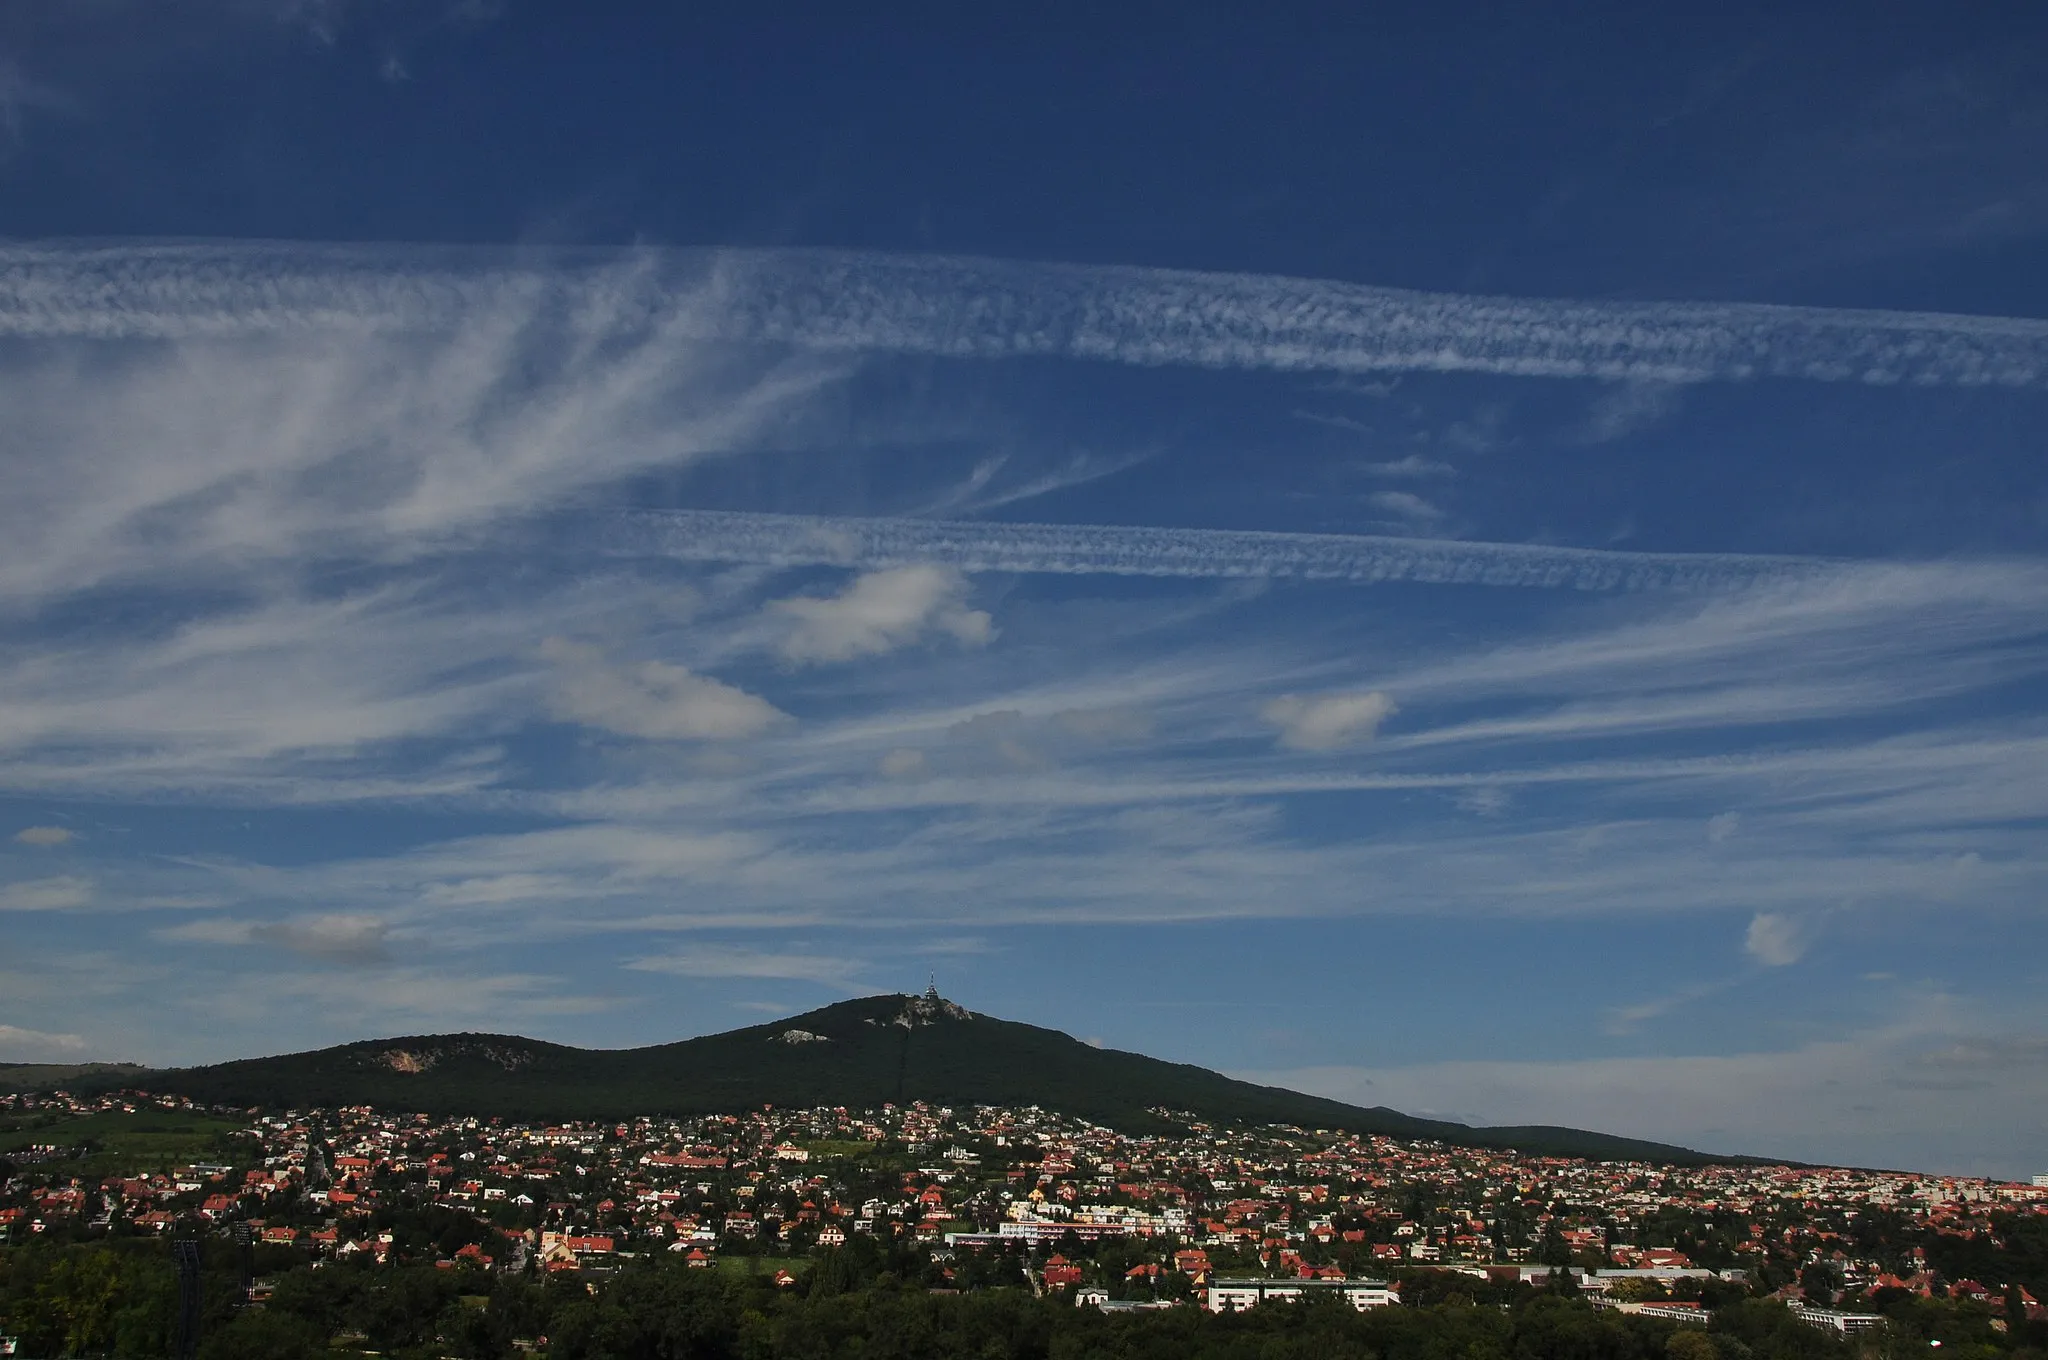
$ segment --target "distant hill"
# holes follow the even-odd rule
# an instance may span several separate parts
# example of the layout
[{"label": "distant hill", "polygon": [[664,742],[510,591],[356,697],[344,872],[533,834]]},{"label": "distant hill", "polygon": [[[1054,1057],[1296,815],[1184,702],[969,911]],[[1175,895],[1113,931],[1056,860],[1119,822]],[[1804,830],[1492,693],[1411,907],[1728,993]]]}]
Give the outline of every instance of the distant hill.
[{"label": "distant hill", "polygon": [[73,1064],[0,1063],[0,1092],[43,1090],[65,1083],[88,1082],[103,1085],[109,1083],[118,1086],[152,1070],[136,1064],[92,1062]]},{"label": "distant hill", "polygon": [[736,1111],[759,1106],[872,1108],[888,1103],[1036,1105],[1137,1133],[1171,1126],[1161,1108],[1216,1123],[1281,1123],[1554,1155],[1677,1163],[1722,1160],[1685,1148],[1567,1128],[1544,1126],[1476,1128],[1239,1081],[1205,1068],[1090,1046],[1058,1031],[981,1015],[929,994],[876,996],[842,1002],[788,1019],[664,1045],[622,1050],[586,1050],[519,1037],[469,1033],[362,1041],[323,1050],[146,1074],[106,1072],[74,1084],[104,1089],[135,1084],[212,1103],[301,1108],[361,1104],[446,1115],[469,1114],[532,1121]]}]

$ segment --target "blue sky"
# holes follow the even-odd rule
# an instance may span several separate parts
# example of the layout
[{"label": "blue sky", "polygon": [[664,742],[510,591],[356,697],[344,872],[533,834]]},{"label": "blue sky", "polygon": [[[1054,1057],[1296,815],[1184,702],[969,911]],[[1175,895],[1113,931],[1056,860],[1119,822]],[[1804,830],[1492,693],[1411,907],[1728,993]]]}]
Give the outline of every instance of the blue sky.
[{"label": "blue sky", "polygon": [[1389,7],[1369,21],[900,9],[853,25],[833,11],[265,0],[22,0],[0,17],[0,1060],[202,1061],[393,1033],[485,1028],[601,1046],[659,1042],[927,980],[973,1008],[1338,1097],[1474,1121],[1571,1123],[1725,1150],[2017,1176],[2048,1168],[2048,459],[2048,24],[2024,6]]}]

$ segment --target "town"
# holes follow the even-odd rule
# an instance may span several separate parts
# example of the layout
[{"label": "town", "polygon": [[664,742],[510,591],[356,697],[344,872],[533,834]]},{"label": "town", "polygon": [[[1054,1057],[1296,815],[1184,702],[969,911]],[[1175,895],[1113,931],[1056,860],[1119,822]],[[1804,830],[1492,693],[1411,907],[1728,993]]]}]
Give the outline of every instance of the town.
[{"label": "town", "polygon": [[[352,1108],[271,1113],[198,1108],[189,1099],[130,1091],[104,1096],[0,1095],[9,1127],[52,1131],[0,1159],[0,1244],[138,1236],[230,1238],[263,1246],[269,1263],[341,1262],[601,1280],[630,1261],[657,1256],[688,1269],[747,1270],[792,1288],[815,1262],[862,1241],[913,1254],[926,1287],[944,1292],[1019,1285],[1111,1311],[1192,1304],[1227,1310],[1327,1291],[1360,1308],[1399,1303],[1465,1280],[1469,1291],[1564,1282],[1599,1307],[1680,1322],[1703,1321],[1728,1299],[1777,1298],[1810,1324],[1845,1334],[1876,1323],[1890,1302],[1932,1298],[1977,1308],[1992,1329],[2044,1321],[2038,1250],[2048,1224],[2048,1184],[1779,1165],[1594,1162],[1281,1126],[1223,1128],[1158,1110],[1174,1131],[1134,1136],[1039,1108],[760,1109],[732,1116],[540,1125]],[[220,1120],[216,1152],[178,1165],[109,1164],[107,1152],[62,1143],[62,1130],[154,1113]]]}]

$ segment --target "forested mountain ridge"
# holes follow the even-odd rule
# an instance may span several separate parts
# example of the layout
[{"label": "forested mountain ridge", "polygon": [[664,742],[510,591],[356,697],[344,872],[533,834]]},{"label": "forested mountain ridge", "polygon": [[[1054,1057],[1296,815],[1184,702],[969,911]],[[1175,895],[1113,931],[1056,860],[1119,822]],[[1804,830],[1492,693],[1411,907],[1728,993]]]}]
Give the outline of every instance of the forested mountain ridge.
[{"label": "forested mountain ridge", "polygon": [[869,1108],[917,1100],[946,1105],[1037,1105],[1135,1132],[1188,1120],[1233,1124],[1280,1123],[1545,1154],[1679,1163],[1719,1160],[1690,1149],[1576,1129],[1549,1126],[1473,1127],[1241,1081],[1201,1067],[1091,1045],[1055,1030],[978,1014],[932,994],[882,995],[841,1002],[783,1020],[662,1045],[620,1050],[587,1050],[516,1036],[473,1033],[377,1038],[320,1050],[121,1076],[120,1083],[220,1104],[297,1108],[357,1105],[526,1120],[610,1119],[639,1114],[693,1114],[772,1106]]}]

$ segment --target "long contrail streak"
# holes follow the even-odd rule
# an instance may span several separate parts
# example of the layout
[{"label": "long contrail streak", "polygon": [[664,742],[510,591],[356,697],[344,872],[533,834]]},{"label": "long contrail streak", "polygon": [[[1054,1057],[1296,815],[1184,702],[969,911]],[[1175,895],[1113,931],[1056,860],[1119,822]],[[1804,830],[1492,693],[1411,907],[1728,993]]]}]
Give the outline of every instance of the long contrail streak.
[{"label": "long contrail streak", "polygon": [[1291,277],[832,251],[676,250],[518,252],[500,249],[242,243],[34,244],[0,245],[0,338],[150,338],[231,337],[334,330],[447,331],[477,317],[529,311],[578,331],[658,329],[677,338],[980,359],[1042,356],[1140,365],[1335,372],[1429,371],[1678,382],[1772,377],[1894,385],[2035,387],[2048,384],[2048,320],[1742,304],[1533,299],[1421,292]]},{"label": "long contrail streak", "polygon": [[816,517],[719,511],[642,511],[574,516],[557,523],[566,547],[581,544],[611,554],[783,566],[834,565],[870,569],[935,562],[972,572],[1091,574],[1178,578],[1283,578],[1356,583],[1405,582],[1615,591],[1716,589],[1826,571],[1831,564],[1822,559],[1718,554],[1639,553],[1498,543],[1203,529],[962,522],[893,518]]}]

